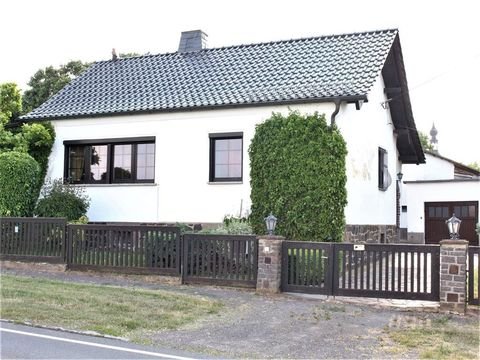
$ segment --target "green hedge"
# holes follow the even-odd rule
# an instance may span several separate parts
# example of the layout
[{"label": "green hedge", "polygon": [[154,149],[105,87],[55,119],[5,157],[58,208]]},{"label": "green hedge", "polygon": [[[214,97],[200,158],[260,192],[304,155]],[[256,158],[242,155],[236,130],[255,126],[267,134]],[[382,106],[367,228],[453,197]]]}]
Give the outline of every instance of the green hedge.
[{"label": "green hedge", "polygon": [[328,126],[324,114],[302,115],[297,112],[291,112],[286,117],[277,113],[256,128],[256,132],[249,149],[252,209],[250,222],[256,234],[265,234],[264,218],[271,212],[278,218],[276,234],[282,235],[292,240],[319,241],[342,241],[345,223],[344,208],[347,203],[345,158],[347,153],[346,144],[339,130]]},{"label": "green hedge", "polygon": [[39,190],[40,178],[40,168],[37,162],[28,154],[14,151],[0,153],[0,216],[32,216]]}]

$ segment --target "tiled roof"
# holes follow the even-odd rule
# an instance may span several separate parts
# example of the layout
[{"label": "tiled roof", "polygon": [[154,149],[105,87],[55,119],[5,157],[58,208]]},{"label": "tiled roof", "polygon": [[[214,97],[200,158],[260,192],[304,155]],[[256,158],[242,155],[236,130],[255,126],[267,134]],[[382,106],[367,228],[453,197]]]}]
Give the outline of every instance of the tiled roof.
[{"label": "tiled roof", "polygon": [[21,119],[49,119],[150,111],[166,111],[206,107],[291,102],[332,98],[365,97],[382,69],[397,34],[397,30],[378,31],[308,38],[284,41],[207,49],[194,52],[151,55],[97,62],[58,93],[38,108],[26,115]]}]

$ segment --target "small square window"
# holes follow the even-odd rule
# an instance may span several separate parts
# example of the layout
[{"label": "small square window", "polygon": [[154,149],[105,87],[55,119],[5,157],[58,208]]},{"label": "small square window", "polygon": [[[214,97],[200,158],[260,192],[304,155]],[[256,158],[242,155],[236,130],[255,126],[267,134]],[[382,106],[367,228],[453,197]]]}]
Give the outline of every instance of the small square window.
[{"label": "small square window", "polygon": [[238,181],[242,181],[243,171],[243,133],[228,133],[226,134],[210,134],[210,170],[209,179],[211,182]]}]

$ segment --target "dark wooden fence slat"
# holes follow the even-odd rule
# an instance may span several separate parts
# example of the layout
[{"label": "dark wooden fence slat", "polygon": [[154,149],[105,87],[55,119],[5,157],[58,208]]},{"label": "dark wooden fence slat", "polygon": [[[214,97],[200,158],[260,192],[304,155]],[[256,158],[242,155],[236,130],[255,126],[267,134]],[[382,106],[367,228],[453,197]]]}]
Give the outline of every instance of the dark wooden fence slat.
[{"label": "dark wooden fence slat", "polygon": [[414,253],[412,250],[410,253],[410,292],[415,292],[414,288],[415,272],[414,274],[415,269],[414,262]]},{"label": "dark wooden fence slat", "polygon": [[[4,259],[8,259],[8,256],[25,259],[33,261],[44,261],[51,258],[53,262],[58,263],[64,259],[63,246],[65,234],[65,228],[66,220],[62,218],[30,218],[8,217],[2,217],[0,220],[0,234],[2,239],[0,249],[0,253]],[[53,228],[52,232],[45,231]]]}]

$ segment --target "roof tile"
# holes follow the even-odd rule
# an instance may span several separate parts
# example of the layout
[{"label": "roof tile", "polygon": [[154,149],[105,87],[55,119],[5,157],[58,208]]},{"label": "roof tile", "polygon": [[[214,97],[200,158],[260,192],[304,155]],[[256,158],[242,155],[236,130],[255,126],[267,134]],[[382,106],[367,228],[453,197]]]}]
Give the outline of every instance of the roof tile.
[{"label": "roof tile", "polygon": [[94,63],[84,73],[39,107],[21,119],[50,119],[131,112],[173,110],[239,104],[248,105],[268,102],[303,101],[310,99],[357,96],[366,96],[381,70],[397,34],[397,29],[370,32],[328,36],[199,50],[195,52],[149,55]]}]

